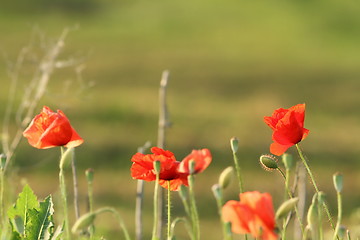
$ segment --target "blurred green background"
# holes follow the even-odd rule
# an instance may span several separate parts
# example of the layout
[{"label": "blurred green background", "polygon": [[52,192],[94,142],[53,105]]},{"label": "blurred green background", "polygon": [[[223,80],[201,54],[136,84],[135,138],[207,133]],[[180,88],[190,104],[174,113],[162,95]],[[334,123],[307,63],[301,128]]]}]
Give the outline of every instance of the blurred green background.
[{"label": "blurred green background", "polygon": [[[65,28],[71,29],[59,59],[79,61],[73,66],[57,69],[53,74],[47,90],[38,107],[38,113],[43,105],[63,110],[85,142],[76,152],[81,192],[81,201],[85,201],[86,186],[83,171],[91,166],[95,171],[95,206],[112,205],[123,214],[132,233],[136,181],[130,178],[131,157],[147,140],[156,145],[158,113],[158,89],[162,71],[168,69],[170,73],[167,98],[172,127],[168,129],[166,145],[180,160],[194,149],[207,147],[213,152],[213,162],[209,169],[197,177],[197,193],[204,239],[220,239],[221,233],[216,211],[216,205],[210,189],[223,168],[233,163],[228,139],[236,135],[240,142],[239,156],[243,168],[245,189],[273,193],[276,208],[281,203],[283,188],[282,178],[276,173],[263,172],[257,158],[268,151],[272,132],[263,122],[263,116],[269,115],[278,107],[286,108],[299,103],[307,103],[305,127],[311,130],[309,136],[302,144],[321,189],[327,193],[334,214],[336,214],[335,192],[332,186],[332,174],[339,171],[345,174],[344,202],[347,225],[360,224],[351,218],[351,214],[360,204],[360,110],[360,5],[354,2],[333,0],[321,1],[221,1],[217,0],[197,1],[143,1],[57,0],[52,1],[38,0],[26,1],[2,0],[0,10],[0,50],[3,57],[0,66],[0,116],[4,115],[10,84],[9,72],[23,46],[32,46],[33,55],[27,58],[21,71],[15,100],[19,103],[39,59],[50,43],[55,42]],[[13,180],[17,190],[26,180],[41,198],[50,193],[57,195],[57,172],[59,149],[38,150],[28,146],[24,140],[16,152],[13,168],[17,173]],[[152,225],[151,195],[153,184],[147,184],[146,227],[148,235]],[[114,239],[109,231],[119,232],[115,224],[107,226],[98,221],[100,230],[107,239]],[[237,199],[237,187],[235,183],[226,193],[226,199]],[[174,214],[184,215],[178,197],[174,194]],[[310,196],[313,189],[309,186]]]}]

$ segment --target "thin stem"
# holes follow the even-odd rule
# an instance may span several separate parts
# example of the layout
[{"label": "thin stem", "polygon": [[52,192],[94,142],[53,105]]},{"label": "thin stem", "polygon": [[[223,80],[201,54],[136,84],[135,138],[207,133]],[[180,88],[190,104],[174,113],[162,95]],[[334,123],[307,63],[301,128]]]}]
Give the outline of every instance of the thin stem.
[{"label": "thin stem", "polygon": [[95,212],[96,215],[101,213],[104,212],[109,212],[113,213],[113,214],[117,219],[119,223],[121,229],[123,230],[125,239],[127,240],[131,240],[130,236],[128,232],[124,222],[120,215],[114,208],[110,207],[105,207],[100,209]]},{"label": "thin stem", "polygon": [[342,219],[342,197],[341,192],[337,192],[338,209],[338,213],[337,222],[334,234],[333,239],[334,240],[338,238],[339,231]]},{"label": "thin stem", "polygon": [[78,189],[77,174],[75,160],[74,154],[73,153],[71,165],[72,169],[73,180],[74,200],[74,208],[76,220],[80,217],[79,205],[78,194]]},{"label": "thin stem", "polygon": [[[289,179],[288,173],[289,171],[287,169],[286,174],[287,172],[286,176],[280,168],[277,168],[277,169],[280,173],[284,179],[285,183],[285,191],[289,199],[293,197],[289,187],[288,179]],[[297,206],[295,206],[294,209],[299,223],[302,234],[304,232],[303,225],[301,221],[301,220]],[[285,237],[286,229],[290,219],[286,220],[285,219],[283,223],[282,236],[282,240],[285,240]]]},{"label": "thin stem", "polygon": [[159,184],[159,173],[156,174],[156,182],[155,180],[154,194],[153,204],[154,212],[153,226],[152,235],[152,240],[154,240],[158,239],[157,236],[157,227],[159,215],[158,206],[158,202]]},{"label": "thin stem", "polygon": [[171,196],[170,185],[170,181],[167,181],[167,188],[168,186],[167,193],[167,236],[168,240],[171,240]]},{"label": "thin stem", "polygon": [[137,183],[136,205],[135,218],[135,222],[136,230],[135,228],[136,234],[136,240],[141,240],[142,238],[142,216],[143,200],[144,184],[144,180],[138,180]]},{"label": "thin stem", "polygon": [[178,217],[172,222],[171,227],[171,232],[170,239],[172,239],[174,235],[175,228],[178,222],[184,222],[185,226],[185,227],[190,238],[192,238],[191,233],[191,227],[189,223],[188,219],[187,219],[183,217]]},{"label": "thin stem", "polygon": [[[315,179],[310,169],[306,159],[304,156],[302,151],[299,145],[299,144],[294,145],[296,146],[297,150],[302,161],[305,167],[313,185],[315,189],[316,193],[320,194],[318,193],[320,192],[315,181]],[[323,202],[323,206],[328,217],[328,219],[332,228],[335,230],[335,227],[332,221],[332,217],[330,213],[329,209],[325,201]]]},{"label": "thin stem", "polygon": [[60,188],[61,192],[61,196],[63,204],[64,216],[64,222],[66,238],[69,240],[71,239],[69,223],[68,213],[67,196],[66,191],[66,187],[64,173],[63,169],[61,167],[59,174]]},{"label": "thin stem", "polygon": [[4,172],[2,168],[0,171],[0,229],[3,229],[4,221],[4,184]]},{"label": "thin stem", "polygon": [[222,190],[218,185],[214,185],[213,188],[214,196],[216,200],[218,211],[218,212],[222,226],[222,228],[224,240],[230,240],[232,239],[232,235],[229,235],[227,229],[226,223],[223,221],[222,216],[223,198]]},{"label": "thin stem", "polygon": [[240,165],[239,164],[239,160],[236,154],[236,152],[233,152],[233,156],[234,162],[235,167],[238,180],[239,185],[239,189],[240,193],[244,193],[242,192],[244,191],[242,178]]},{"label": "thin stem", "polygon": [[191,174],[188,176],[189,188],[189,192],[191,207],[191,212],[193,228],[193,235],[195,240],[199,240],[200,239],[199,218],[196,203],[193,187],[194,187],[194,178],[193,174]]}]

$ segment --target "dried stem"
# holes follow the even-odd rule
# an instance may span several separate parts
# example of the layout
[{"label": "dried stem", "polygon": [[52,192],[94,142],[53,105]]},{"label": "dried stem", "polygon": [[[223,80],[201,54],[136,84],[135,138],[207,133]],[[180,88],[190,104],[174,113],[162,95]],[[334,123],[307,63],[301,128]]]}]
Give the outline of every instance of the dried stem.
[{"label": "dried stem", "polygon": [[[166,100],[166,91],[169,75],[169,71],[165,70],[164,72],[163,70],[162,77],[160,82],[159,97],[159,116],[158,131],[158,135],[157,146],[164,149],[165,148],[166,132],[166,128],[169,127],[168,114]],[[162,231],[164,223],[163,213],[164,211],[163,206],[164,192],[161,188],[160,192],[157,203],[158,203],[157,212],[158,210],[158,229],[157,233],[158,233],[157,237],[161,240]]]}]

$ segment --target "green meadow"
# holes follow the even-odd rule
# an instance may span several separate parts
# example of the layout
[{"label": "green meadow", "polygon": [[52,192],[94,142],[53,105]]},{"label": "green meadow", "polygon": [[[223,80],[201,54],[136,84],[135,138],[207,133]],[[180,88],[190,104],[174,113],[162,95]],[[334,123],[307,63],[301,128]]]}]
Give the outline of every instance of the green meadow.
[{"label": "green meadow", "polygon": [[[85,143],[75,150],[80,188],[81,212],[85,211],[86,182],[84,172],[87,168],[95,169],[95,208],[107,205],[116,207],[126,220],[129,230],[133,235],[136,180],[130,177],[131,157],[147,140],[156,145],[159,107],[158,94],[161,75],[164,70],[171,71],[167,91],[167,102],[171,127],[167,129],[166,148],[174,153],[179,161],[194,149],[209,148],[213,155],[213,162],[207,170],[197,176],[195,188],[200,215],[203,239],[220,239],[221,233],[216,206],[211,190],[223,168],[233,164],[229,141],[235,135],[239,140],[239,156],[243,172],[245,189],[272,193],[275,207],[281,203],[283,195],[283,179],[278,172],[266,172],[259,166],[259,156],[269,152],[272,131],[263,121],[263,117],[270,115],[276,108],[287,108],[299,103],[307,103],[305,126],[310,130],[309,136],[301,143],[321,190],[326,192],[333,214],[336,215],[336,194],[332,182],[332,176],[336,171],[344,174],[345,225],[359,225],[360,217],[353,216],[360,203],[360,34],[360,5],[354,2],[333,0],[323,1],[221,1],[215,0],[201,1],[129,1],[74,0],[54,1],[35,0],[26,2],[5,0],[0,5],[0,51],[2,55],[0,67],[0,124],[4,115],[8,100],[11,79],[9,75],[22,48],[28,46],[30,52],[20,70],[14,108],[20,103],[27,85],[35,75],[36,64],[65,29],[69,30],[59,60],[73,64],[54,70],[44,96],[39,102],[37,114],[45,104],[54,110],[62,108]],[[26,181],[40,198],[49,194],[58,195],[58,171],[59,149],[40,150],[33,148],[24,139],[16,150],[12,167],[11,184],[13,193],[18,193]],[[146,236],[150,236],[152,224],[152,199],[153,183],[146,183],[145,225]],[[109,240],[120,231],[105,214],[97,222],[97,228]],[[185,215],[177,193],[173,193],[174,215]],[[235,180],[226,192],[226,199],[238,199],[238,190]],[[309,200],[314,192],[309,180]],[[16,129],[16,121],[12,121],[11,130]],[[295,148],[288,150],[297,158]],[[179,227],[179,239],[185,238]],[[104,221],[111,221],[105,228]]]}]

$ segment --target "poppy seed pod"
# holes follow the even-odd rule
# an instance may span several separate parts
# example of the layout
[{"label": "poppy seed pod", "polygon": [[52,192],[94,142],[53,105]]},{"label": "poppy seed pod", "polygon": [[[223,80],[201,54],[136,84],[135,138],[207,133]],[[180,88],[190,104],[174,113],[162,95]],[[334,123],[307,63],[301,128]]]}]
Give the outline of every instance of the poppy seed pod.
[{"label": "poppy seed pod", "polygon": [[271,155],[263,155],[261,156],[260,157],[260,163],[263,168],[268,171],[272,171],[273,170],[278,169],[277,158]]}]

